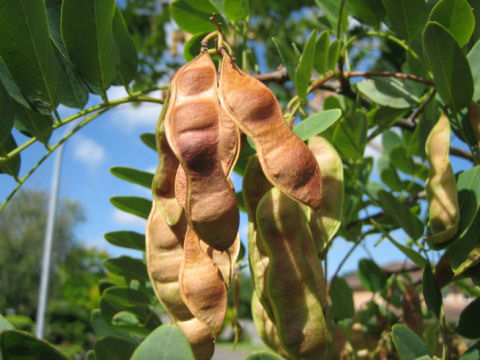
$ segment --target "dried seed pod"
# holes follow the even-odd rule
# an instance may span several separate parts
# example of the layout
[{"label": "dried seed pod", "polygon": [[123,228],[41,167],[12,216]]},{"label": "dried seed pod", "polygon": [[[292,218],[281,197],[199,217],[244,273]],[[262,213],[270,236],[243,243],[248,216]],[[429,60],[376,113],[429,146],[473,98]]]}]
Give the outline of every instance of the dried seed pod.
[{"label": "dried seed pod", "polygon": [[329,335],[323,311],[321,296],[318,291],[317,279],[314,272],[305,257],[305,242],[311,242],[311,249],[315,247],[311,235],[307,230],[307,221],[298,204],[274,188],[267,193],[258,204],[257,213],[257,224],[269,261],[266,276],[266,285],[279,337],[285,349],[293,358],[310,359],[323,359],[329,340]]},{"label": "dried seed pod", "polygon": [[471,126],[476,139],[477,139],[477,145],[479,150],[478,150],[480,153],[480,105],[472,102],[468,107],[468,110],[470,121]]},{"label": "dried seed pod", "polygon": [[206,324],[210,329],[214,337],[220,332],[226,312],[227,304],[227,295],[224,281],[218,267],[208,255],[201,250],[199,237],[192,229],[188,229],[184,241],[184,255],[180,270],[180,292],[184,302],[195,317]]},{"label": "dried seed pod", "polygon": [[450,163],[449,156],[450,134],[451,133],[450,124],[446,115],[442,113],[438,121],[431,131],[426,141],[425,150],[430,166],[430,171],[426,186],[426,194],[429,205],[429,216],[431,235],[427,238],[434,243],[441,243],[450,240],[457,232],[459,220],[459,208],[455,177]]},{"label": "dried seed pod", "polygon": [[255,292],[254,292],[252,296],[252,315],[254,322],[255,326],[260,337],[264,342],[268,346],[282,356],[287,359],[291,359],[291,357],[285,350],[282,345],[278,336],[278,333],[275,325],[272,321],[263,307]]},{"label": "dried seed pod", "polygon": [[322,196],[320,171],[315,158],[308,148],[292,131],[285,122],[280,106],[273,93],[262,83],[239,69],[226,51],[222,50],[222,60],[219,83],[219,96],[221,104],[242,132],[248,135],[254,142],[263,171],[270,182],[290,197],[315,209],[320,206]]},{"label": "dried seed pod", "polygon": [[218,267],[227,288],[229,288],[233,277],[234,269],[240,251],[241,245],[241,240],[238,234],[236,239],[230,248],[222,252],[214,249],[204,242],[200,240],[200,244],[202,251],[208,255]]},{"label": "dried seed pod", "polygon": [[158,299],[167,312],[172,322],[180,327],[185,334],[191,346],[197,360],[206,360],[212,357],[214,350],[214,340],[207,325],[194,317],[181,298],[179,284],[179,274],[181,263],[183,259],[183,240],[186,230],[186,222],[183,215],[173,228],[168,225],[163,214],[154,202],[146,225],[146,257],[147,269],[152,286]]},{"label": "dried seed pod", "polygon": [[314,136],[308,140],[308,146],[314,155],[318,163],[322,175],[323,197],[321,206],[314,212],[307,210],[307,217],[310,221],[310,225],[318,250],[322,251],[324,245],[326,244],[334,237],[340,226],[343,213],[344,193],[344,185],[343,164],[341,158],[336,150],[325,138],[318,136]]},{"label": "dried seed pod", "polygon": [[152,184],[152,188],[153,198],[157,206],[162,212],[166,218],[168,225],[175,225],[179,220],[183,210],[176,200],[175,195],[175,177],[179,163],[175,155],[172,151],[166,137],[164,122],[169,100],[169,95],[167,95],[162,111],[156,126],[156,143],[159,161],[158,166]]},{"label": "dried seed pod", "polygon": [[168,141],[185,172],[186,178],[186,205],[185,209],[189,223],[199,237],[217,250],[223,251],[229,248],[233,243],[237,234],[239,219],[238,207],[235,195],[226,178],[222,168],[218,151],[220,106],[218,102],[216,68],[208,53],[203,51],[199,56],[179,69],[172,80],[170,100],[165,119],[165,128]]},{"label": "dried seed pod", "polygon": [[403,313],[405,324],[417,334],[417,335],[422,336],[424,327],[423,324],[423,317],[419,295],[417,291],[413,287],[408,284],[404,284],[404,295],[402,305]]}]

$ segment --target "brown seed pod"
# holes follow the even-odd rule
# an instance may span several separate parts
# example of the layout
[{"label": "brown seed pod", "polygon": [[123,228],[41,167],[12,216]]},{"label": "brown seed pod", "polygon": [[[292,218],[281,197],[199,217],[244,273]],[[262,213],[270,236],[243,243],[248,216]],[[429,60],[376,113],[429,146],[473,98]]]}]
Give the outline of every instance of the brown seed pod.
[{"label": "brown seed pod", "polygon": [[455,177],[450,162],[449,157],[450,135],[451,131],[450,124],[446,115],[442,113],[438,121],[431,131],[426,141],[425,150],[430,166],[430,171],[426,186],[426,195],[429,205],[429,219],[432,234],[427,238],[434,243],[441,243],[450,240],[457,232],[459,220],[459,208]]},{"label": "brown seed pod", "polygon": [[263,171],[270,182],[290,197],[315,209],[320,206],[322,196],[320,171],[315,158],[306,145],[292,131],[285,122],[280,106],[274,95],[266,86],[256,79],[240,70],[225,50],[221,48],[222,60],[219,82],[219,96],[221,104],[239,128],[243,132],[252,139],[255,145]]},{"label": "brown seed pod", "polygon": [[220,106],[218,102],[216,68],[208,53],[203,51],[199,56],[179,69],[171,83],[171,95],[165,119],[165,128],[168,141],[185,172],[186,178],[186,205],[185,209],[189,223],[194,231],[206,242],[217,250],[224,251],[232,245],[236,237],[239,223],[239,214],[235,194],[229,184],[222,168],[218,151]]},{"label": "brown seed pod", "polygon": [[200,243],[200,239],[192,229],[188,229],[184,241],[184,255],[180,270],[180,275],[179,279],[181,296],[184,302],[195,317],[206,324],[210,329],[214,338],[220,332],[226,312],[227,302],[227,295],[224,281],[218,267],[210,257],[201,250]]},{"label": "brown seed pod", "polygon": [[153,198],[157,206],[162,212],[166,218],[168,225],[175,225],[179,220],[183,210],[176,200],[175,195],[175,177],[179,163],[175,155],[172,151],[166,137],[164,122],[169,100],[169,96],[167,96],[160,116],[156,128],[156,143],[159,161],[158,166],[152,184],[152,188]]},{"label": "brown seed pod", "polygon": [[206,360],[212,357],[214,350],[214,340],[207,325],[194,317],[181,298],[179,284],[179,274],[181,263],[183,259],[183,240],[186,230],[186,223],[184,215],[173,228],[168,225],[164,216],[154,202],[146,225],[146,257],[147,269],[153,289],[158,299],[167,312],[173,324],[177,325],[185,334],[191,346],[197,360]]}]

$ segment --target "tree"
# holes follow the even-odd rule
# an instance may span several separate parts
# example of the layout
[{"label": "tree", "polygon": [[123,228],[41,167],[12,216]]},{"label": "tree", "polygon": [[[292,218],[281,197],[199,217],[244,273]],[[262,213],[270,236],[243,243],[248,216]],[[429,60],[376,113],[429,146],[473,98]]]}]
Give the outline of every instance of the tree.
[{"label": "tree", "polygon": [[[239,249],[215,244],[226,222],[203,227],[192,205],[194,188],[191,172],[217,174],[215,179],[198,177],[219,186],[211,194],[223,186],[225,197],[213,206],[199,208],[204,211],[237,206],[249,214],[249,251],[236,266],[243,267],[248,256],[254,283],[253,312],[259,331],[268,345],[285,358],[355,358],[367,353],[379,358],[456,358],[472,344],[465,358],[478,358],[479,257],[478,243],[480,105],[479,86],[479,4],[477,0],[341,0],[258,2],[254,1],[176,0],[169,4],[143,0],[120,2],[100,0],[0,0],[0,80],[1,110],[0,168],[23,185],[31,173],[19,178],[21,151],[37,140],[48,144],[51,131],[85,115],[83,122],[56,144],[51,144],[41,161],[82,127],[110,109],[122,103],[168,102],[165,121],[168,125],[177,99],[156,99],[147,95],[155,89],[177,91],[176,86],[193,86],[173,80],[174,86],[160,81],[180,67],[182,60],[166,53],[168,35],[172,55],[183,42],[185,61],[191,65],[208,52],[217,63],[223,63],[217,99],[244,134],[234,171],[244,178],[242,193],[234,197],[216,162],[204,155],[219,152],[198,134],[183,146],[174,126],[158,127],[156,134],[144,134],[140,140],[174,162],[161,161],[156,174],[122,167],[112,168],[114,176],[150,188],[153,182],[155,200],[147,231],[147,240],[155,234],[154,217],[163,225],[162,236],[179,237],[175,248],[184,256],[180,278],[183,304],[194,320],[207,327],[206,338],[219,329],[225,286],[233,272],[224,256],[213,251],[228,249],[230,263]],[[127,256],[105,259],[104,266],[116,278],[100,284],[101,302],[92,313],[92,323],[99,338],[94,349],[97,358],[112,356],[137,359],[157,351],[183,353],[186,359],[193,355],[162,289],[162,273],[151,266],[151,251],[172,251],[173,247],[159,246],[152,250],[147,242],[147,262]],[[350,255],[371,236],[393,243],[424,275],[418,283],[402,271],[386,272],[370,259],[359,261],[358,274],[363,288],[377,295],[361,312],[354,312],[351,288],[338,272]],[[474,301],[463,311],[456,325],[445,321],[441,289],[452,284]],[[327,285],[318,262],[327,259],[332,242],[340,236],[352,245]],[[284,149],[275,132],[263,134],[256,125],[246,126],[252,112],[263,119],[284,118],[293,132],[281,129],[295,149]],[[278,99],[283,113],[262,106],[261,95],[270,93],[251,78],[236,89],[238,69],[228,74],[229,55],[233,55],[239,68],[270,87],[276,96],[267,98],[269,105]],[[148,219],[152,203],[150,199],[118,195],[110,200],[117,208]],[[105,235],[111,244],[145,251],[144,235],[126,230]],[[220,270],[208,274],[219,295],[205,306],[206,292],[190,293],[215,266]],[[322,166],[324,197],[320,204],[318,188],[293,191],[311,180],[319,184],[317,168]],[[129,97],[109,102],[106,91],[112,84],[126,86]],[[178,326],[159,325],[160,299]],[[8,339],[23,336],[11,329],[0,333],[2,351],[9,354]],[[56,110],[59,103],[80,109],[77,114],[61,120]],[[382,152],[378,159],[365,154],[370,142],[381,142]],[[197,256],[213,267],[190,268],[186,254]],[[31,139],[18,147],[11,133],[13,125]],[[102,102],[84,110],[88,93],[100,94]],[[322,348],[306,354],[300,334]],[[188,331],[183,329],[198,359],[204,357]],[[165,181],[179,186],[176,194],[165,192]],[[181,148],[195,142],[196,158]],[[173,20],[180,29],[167,33],[165,24]],[[181,228],[183,215],[191,226],[184,237]],[[460,169],[452,158],[465,159],[470,165]],[[305,166],[289,177],[284,174],[299,164]],[[190,165],[197,158],[209,165],[204,168]],[[55,351],[24,337],[24,343]],[[181,200],[165,207],[162,197]],[[283,149],[284,161],[269,159]],[[183,171],[186,190],[182,201],[181,180]],[[295,152],[295,158],[285,167],[289,152]],[[207,61],[204,65],[214,73],[218,70]],[[179,345],[166,348],[161,345],[174,342]],[[280,274],[279,264],[290,270]],[[256,263],[269,264],[258,271]],[[198,236],[205,244],[196,247]],[[251,97],[252,85],[258,92]],[[331,155],[329,163],[321,156]],[[310,161],[315,153],[319,162]]]},{"label": "tree", "polygon": [[[1,296],[0,305],[2,309],[13,309],[16,313],[34,317],[37,305],[43,243],[46,220],[48,197],[43,191],[25,190],[16,196],[2,214],[0,221],[0,255],[2,279],[0,283]],[[70,256],[69,252],[76,244],[77,240],[74,233],[74,227],[84,219],[84,215],[78,203],[63,199],[59,204],[59,208],[54,233],[54,245],[52,257],[55,264],[62,263]],[[60,290],[55,288],[58,272],[54,270],[51,293],[53,294]]]}]

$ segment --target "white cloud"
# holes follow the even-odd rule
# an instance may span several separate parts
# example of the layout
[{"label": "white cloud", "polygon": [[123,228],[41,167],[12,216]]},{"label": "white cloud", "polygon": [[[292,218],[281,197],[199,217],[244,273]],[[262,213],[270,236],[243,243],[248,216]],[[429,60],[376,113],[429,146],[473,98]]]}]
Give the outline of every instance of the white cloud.
[{"label": "white cloud", "polygon": [[[130,103],[117,106],[112,112],[111,120],[114,126],[127,133],[130,133],[138,128],[148,130],[152,133],[154,129],[162,108],[161,104],[151,103],[136,104]],[[112,100],[123,98],[128,95],[123,87],[113,87],[108,92],[109,99]],[[161,99],[161,91],[156,91],[148,94],[148,96],[154,98]]]},{"label": "white cloud", "polygon": [[113,213],[113,219],[118,225],[128,226],[145,227],[146,223],[146,220],[141,218],[124,212],[117,209],[115,209]]},{"label": "white cloud", "polygon": [[73,142],[73,155],[74,159],[79,161],[83,163],[88,167],[92,169],[96,168],[104,163],[106,159],[106,153],[103,147],[91,139],[83,136],[78,135]]}]

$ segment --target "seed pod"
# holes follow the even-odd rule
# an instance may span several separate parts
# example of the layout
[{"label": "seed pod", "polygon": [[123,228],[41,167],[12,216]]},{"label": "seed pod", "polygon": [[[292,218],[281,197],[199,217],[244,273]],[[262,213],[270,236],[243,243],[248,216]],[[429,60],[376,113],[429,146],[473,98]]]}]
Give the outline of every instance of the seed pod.
[{"label": "seed pod", "polygon": [[179,163],[175,155],[172,151],[167,141],[165,130],[164,122],[170,96],[168,94],[156,127],[156,143],[159,161],[158,166],[152,184],[152,188],[153,198],[157,206],[162,212],[166,218],[168,225],[174,225],[179,221],[182,211],[182,209],[176,200],[175,195],[175,177]]},{"label": "seed pod", "polygon": [[478,150],[480,153],[480,105],[472,102],[468,107],[468,110],[470,121],[471,126],[474,134],[477,141]]},{"label": "seed pod", "polygon": [[275,325],[272,321],[263,307],[255,292],[254,292],[252,296],[252,315],[254,322],[255,326],[260,337],[264,342],[268,346],[275,351],[285,358],[290,359],[292,358],[285,350],[282,345],[278,336],[278,333]]},{"label": "seed pod", "polygon": [[255,292],[264,309],[273,320],[273,315],[267,293],[265,283],[265,275],[269,260],[264,249],[258,233],[256,222],[256,209],[261,199],[272,187],[271,183],[266,178],[262,170],[256,154],[248,162],[245,169],[243,178],[242,193],[249,220],[248,227],[248,251],[249,265]]},{"label": "seed pod", "polygon": [[146,257],[147,269],[153,289],[158,299],[167,312],[173,324],[177,324],[185,334],[191,346],[197,360],[206,360],[212,357],[214,350],[214,341],[208,326],[194,317],[182,300],[179,287],[179,274],[181,263],[183,259],[183,240],[186,230],[186,222],[183,215],[176,225],[171,228],[167,223],[165,217],[154,202],[146,225]]},{"label": "seed pod", "polygon": [[336,150],[325,138],[318,136],[314,136],[308,140],[308,146],[314,155],[318,163],[322,175],[323,197],[321,206],[315,212],[307,211],[307,217],[310,221],[310,225],[318,250],[321,251],[325,245],[334,237],[340,226],[343,213],[344,193],[344,185],[343,164],[341,158]]},{"label": "seed pod", "polygon": [[274,322],[277,328],[279,337],[285,349],[293,358],[310,359],[320,359],[324,358],[327,345],[329,341],[329,335],[324,316],[321,296],[317,289],[317,280],[314,273],[305,257],[305,242],[310,242],[313,249],[314,245],[310,232],[305,231],[307,220],[304,216],[298,204],[274,188],[267,193],[258,204],[257,213],[257,224],[269,261],[266,276],[266,285],[274,316]]},{"label": "seed pod", "polygon": [[315,209],[320,206],[322,196],[320,171],[317,163],[313,155],[305,144],[293,133],[284,120],[281,108],[273,93],[262,83],[239,69],[225,50],[221,50],[222,54],[222,60],[219,83],[219,96],[221,104],[242,132],[249,136],[254,142],[263,171],[270,182],[290,197]]},{"label": "seed pod", "polygon": [[220,332],[226,312],[227,302],[227,296],[225,284],[217,265],[213,262],[212,258],[203,252],[200,246],[200,240],[198,236],[192,229],[188,229],[184,241],[184,255],[180,270],[180,292],[183,300],[193,315],[208,326],[214,337]]},{"label": "seed pod", "polygon": [[186,178],[186,205],[185,209],[189,223],[199,237],[217,250],[224,251],[232,245],[236,237],[239,223],[239,214],[235,194],[228,182],[223,171],[218,153],[219,131],[218,121],[220,113],[220,106],[218,102],[216,68],[208,53],[204,52],[178,70],[171,83],[171,96],[165,119],[165,128],[168,141],[185,172]]},{"label": "seed pod", "polygon": [[241,240],[238,234],[236,239],[230,248],[223,252],[214,249],[204,242],[200,240],[200,246],[203,252],[207,254],[211,258],[218,268],[221,274],[227,288],[229,288],[233,277],[234,269],[240,251],[241,245]]},{"label": "seed pod", "polygon": [[430,166],[430,171],[426,186],[426,195],[429,205],[429,217],[431,234],[428,238],[431,242],[440,243],[450,240],[456,233],[458,229],[459,217],[459,208],[455,177],[449,159],[450,132],[451,134],[450,124],[446,115],[442,113],[438,121],[431,131],[426,141],[425,150]]}]

